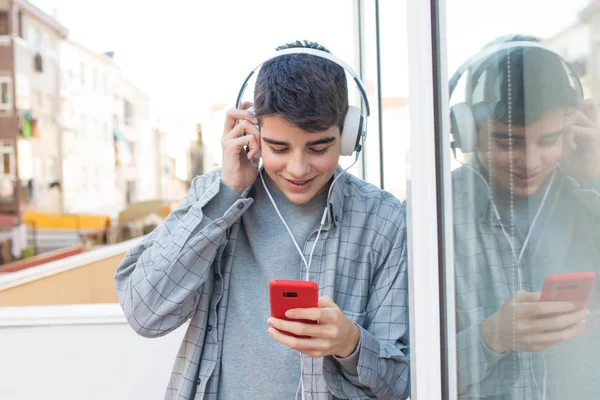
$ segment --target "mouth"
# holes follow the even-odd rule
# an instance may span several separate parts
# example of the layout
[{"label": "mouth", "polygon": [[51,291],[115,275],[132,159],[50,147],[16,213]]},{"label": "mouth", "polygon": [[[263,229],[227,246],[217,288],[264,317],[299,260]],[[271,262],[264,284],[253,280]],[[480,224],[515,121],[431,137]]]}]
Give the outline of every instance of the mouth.
[{"label": "mouth", "polygon": [[539,171],[535,173],[522,174],[512,173],[512,177],[516,178],[517,182],[521,184],[522,185],[527,185],[531,184],[536,181],[540,175]]},{"label": "mouth", "polygon": [[306,188],[312,183],[315,178],[313,176],[313,178],[302,180],[292,180],[285,178],[284,178],[289,184],[292,188],[292,189],[301,190]]}]

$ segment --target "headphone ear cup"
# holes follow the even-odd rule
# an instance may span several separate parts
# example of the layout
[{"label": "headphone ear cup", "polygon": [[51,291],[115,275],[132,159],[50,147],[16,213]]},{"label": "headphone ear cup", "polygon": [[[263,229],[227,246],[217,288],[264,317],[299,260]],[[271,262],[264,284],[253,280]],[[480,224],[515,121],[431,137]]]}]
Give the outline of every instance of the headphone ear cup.
[{"label": "headphone ear cup", "polygon": [[454,148],[460,148],[463,153],[475,152],[476,148],[477,129],[473,113],[469,104],[462,102],[454,105],[450,108],[451,130],[454,136]]},{"label": "headphone ear cup", "polygon": [[341,136],[341,156],[351,156],[356,150],[360,150],[360,138],[362,134],[363,126],[362,128],[363,118],[360,109],[354,106],[349,106],[345,117],[343,129]]}]

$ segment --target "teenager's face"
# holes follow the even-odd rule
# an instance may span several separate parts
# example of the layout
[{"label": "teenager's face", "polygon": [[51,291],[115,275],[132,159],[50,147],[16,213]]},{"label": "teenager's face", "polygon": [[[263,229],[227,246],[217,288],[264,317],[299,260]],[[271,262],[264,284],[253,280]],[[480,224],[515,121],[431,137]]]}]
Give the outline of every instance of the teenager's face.
[{"label": "teenager's face", "polygon": [[559,109],[545,115],[527,126],[512,126],[512,152],[509,145],[509,126],[499,121],[491,121],[489,136],[486,125],[482,126],[478,134],[478,157],[492,177],[494,188],[510,191],[511,176],[513,183],[513,195],[521,197],[526,197],[536,193],[544,181],[551,173],[563,154],[563,135],[565,120],[565,109]]},{"label": "teenager's face", "polygon": [[340,157],[340,132],[338,126],[333,126],[327,130],[313,133],[306,132],[295,126],[278,116],[266,116],[261,118],[261,148],[263,164],[265,170],[278,189],[285,195],[290,202],[297,204],[305,204],[315,196],[328,190],[330,180],[333,176]]}]

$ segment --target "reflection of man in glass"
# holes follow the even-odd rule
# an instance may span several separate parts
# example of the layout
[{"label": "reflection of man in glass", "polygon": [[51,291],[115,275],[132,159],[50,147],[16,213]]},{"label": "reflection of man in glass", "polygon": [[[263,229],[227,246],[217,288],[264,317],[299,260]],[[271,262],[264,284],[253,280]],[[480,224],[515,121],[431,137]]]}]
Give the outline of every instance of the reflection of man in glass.
[{"label": "reflection of man in glass", "polygon": [[597,292],[592,294],[586,309],[574,312],[569,302],[538,302],[543,279],[551,274],[590,271],[597,272],[600,265],[600,137],[594,104],[584,100],[580,84],[564,60],[555,53],[542,47],[531,38],[516,36],[495,41],[458,71],[451,81],[451,93],[462,76],[466,77],[465,102],[452,105],[452,129],[455,147],[470,155],[466,163],[453,172],[453,190],[457,324],[459,398],[512,399],[600,399],[600,382],[595,381],[600,353],[600,333],[594,317]]}]

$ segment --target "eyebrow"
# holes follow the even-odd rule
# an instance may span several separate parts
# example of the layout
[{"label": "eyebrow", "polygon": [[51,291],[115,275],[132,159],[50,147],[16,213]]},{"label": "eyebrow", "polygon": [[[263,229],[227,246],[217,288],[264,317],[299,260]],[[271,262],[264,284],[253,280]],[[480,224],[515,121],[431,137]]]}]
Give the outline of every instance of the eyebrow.
[{"label": "eyebrow", "polygon": [[[490,135],[492,138],[502,140],[508,140],[510,137],[508,133],[502,132],[492,132]],[[539,138],[546,139],[552,138],[560,136],[563,132],[562,129],[554,132],[544,134]],[[512,135],[513,140],[522,140],[524,137],[524,135],[516,135]]]},{"label": "eyebrow", "polygon": [[[332,136],[333,137],[326,137],[322,138],[312,141],[306,143],[305,145],[306,147],[324,144],[328,144],[333,142],[337,139],[336,138]],[[267,143],[273,145],[283,146],[287,146],[290,144],[289,143],[272,139],[262,136],[262,140],[263,140]]]}]

